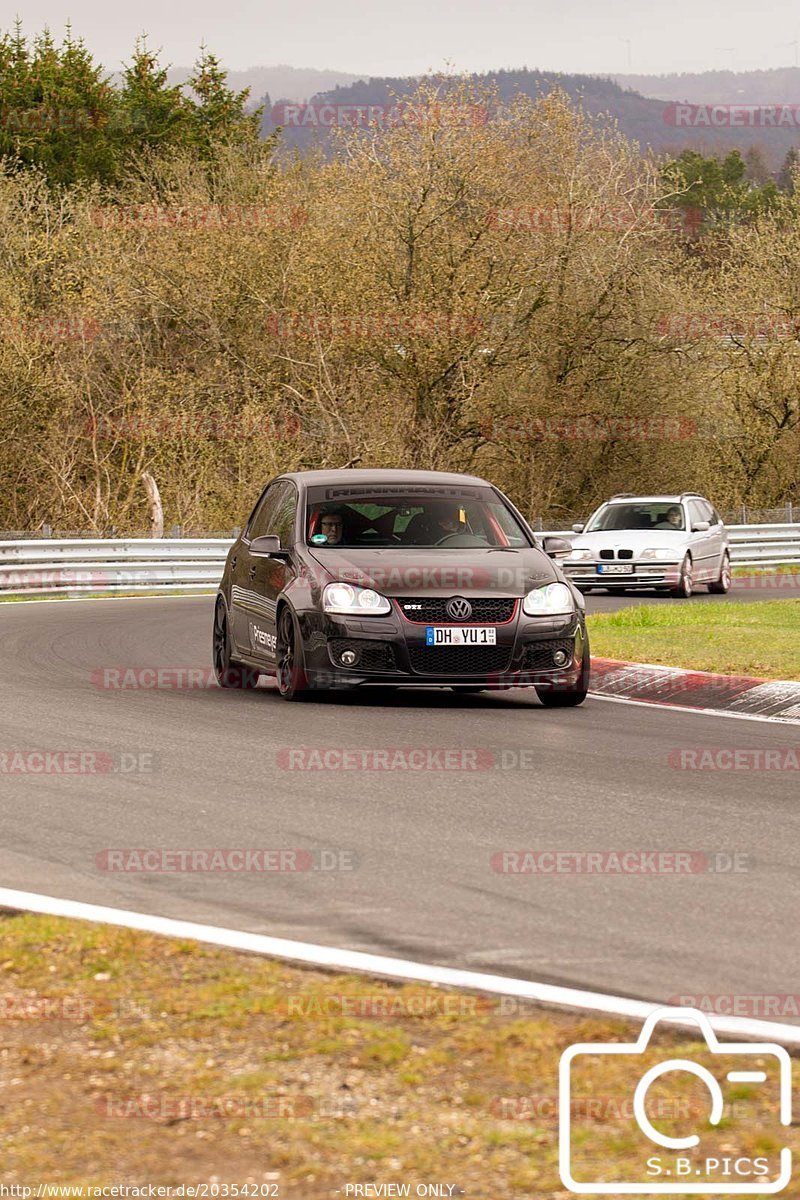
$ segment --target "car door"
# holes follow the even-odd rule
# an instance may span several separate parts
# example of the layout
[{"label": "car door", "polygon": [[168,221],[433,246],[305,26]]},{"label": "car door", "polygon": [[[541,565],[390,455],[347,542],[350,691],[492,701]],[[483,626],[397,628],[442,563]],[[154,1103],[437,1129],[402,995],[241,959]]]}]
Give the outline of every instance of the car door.
[{"label": "car door", "polygon": [[259,560],[250,554],[249,547],[254,538],[270,532],[274,514],[280,501],[282,484],[286,481],[279,480],[267,485],[252,512],[241,538],[232,572],[231,603],[231,622],[234,642],[239,651],[245,654],[252,653],[252,639],[250,631],[250,619],[259,603],[259,596],[255,586]]},{"label": "car door", "polygon": [[695,531],[695,525],[700,522],[709,522],[709,517],[704,504],[697,500],[690,500],[688,504],[689,519],[691,528],[690,541],[694,567],[693,572],[695,580],[699,582],[708,581],[711,577],[716,578],[716,560],[714,546],[718,535],[711,530],[705,531]]},{"label": "car door", "polygon": [[710,578],[716,581],[720,572],[723,552],[727,545],[724,527],[716,511],[708,501],[702,500],[701,506],[710,525],[709,538],[710,567],[712,572]]},{"label": "car door", "polygon": [[[248,574],[250,585],[249,607],[247,614],[247,634],[250,654],[271,664],[275,663],[277,638],[276,615],[278,597],[294,576],[295,569],[290,559],[250,555]],[[290,480],[281,480],[274,485],[275,493],[270,488],[270,502],[265,515],[266,527],[253,536],[270,535],[278,536],[282,550],[292,552],[294,547],[294,528],[299,496],[295,486]]]}]

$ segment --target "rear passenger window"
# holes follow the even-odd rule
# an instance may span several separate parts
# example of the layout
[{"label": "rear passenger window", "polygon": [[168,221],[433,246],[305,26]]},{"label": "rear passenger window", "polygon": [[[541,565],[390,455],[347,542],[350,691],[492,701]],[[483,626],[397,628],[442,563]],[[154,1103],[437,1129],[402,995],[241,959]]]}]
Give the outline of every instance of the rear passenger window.
[{"label": "rear passenger window", "polygon": [[254,510],[247,527],[246,536],[250,540],[271,532],[271,524],[280,499],[281,486],[278,482],[269,486]]},{"label": "rear passenger window", "polygon": [[278,536],[283,548],[291,547],[294,543],[294,526],[298,500],[297,493],[293,484],[287,482],[282,485],[283,490],[272,518],[272,523],[269,532]]}]

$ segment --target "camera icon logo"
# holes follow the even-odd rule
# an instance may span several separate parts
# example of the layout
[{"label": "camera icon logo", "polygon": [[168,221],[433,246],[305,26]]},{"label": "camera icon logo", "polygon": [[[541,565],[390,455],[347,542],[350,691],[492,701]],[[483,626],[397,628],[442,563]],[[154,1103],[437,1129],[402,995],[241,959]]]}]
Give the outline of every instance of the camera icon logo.
[{"label": "camera icon logo", "polygon": [[[767,1088],[777,1089],[779,1126],[791,1125],[791,1059],[786,1049],[775,1043],[719,1041],[705,1013],[693,1008],[663,1007],[649,1014],[636,1043],[585,1043],[569,1046],[561,1056],[559,1071],[559,1164],[561,1181],[572,1193],[590,1195],[700,1194],[753,1195],[777,1194],[791,1182],[793,1152],[786,1146],[766,1154],[749,1152],[759,1105],[767,1099]],[[615,1171],[602,1126],[591,1127],[586,1119],[596,1095],[606,1077],[618,1092],[620,1076],[631,1084],[632,1100],[624,1141],[630,1161]],[[659,1022],[695,1023],[706,1044],[701,1062],[686,1058],[656,1058],[656,1048],[649,1044]],[[730,1142],[737,1137],[736,1111],[747,1110],[741,1122],[743,1141],[738,1152],[731,1152]],[[724,1153],[708,1143],[724,1119]],[[775,1131],[758,1127],[754,1131],[766,1135]],[[654,1121],[669,1127],[669,1133],[657,1128]],[[698,1101],[686,1098],[700,1092]]]}]

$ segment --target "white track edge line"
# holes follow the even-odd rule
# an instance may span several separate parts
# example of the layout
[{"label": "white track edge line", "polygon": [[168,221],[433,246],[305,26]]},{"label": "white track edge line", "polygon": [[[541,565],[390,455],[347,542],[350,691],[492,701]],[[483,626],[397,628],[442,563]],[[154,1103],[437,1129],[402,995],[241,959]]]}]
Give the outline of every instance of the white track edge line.
[{"label": "white track edge line", "polygon": [[800,725],[800,718],[774,716],[734,712],[722,709],[680,705],[667,702],[650,701],[624,697],[607,695],[589,690],[589,694],[592,699],[624,704],[643,706],[650,709],[682,712],[698,715],[764,722],[786,725]]},{"label": "white track edge line", "polygon": [[[370,953],[308,943],[93,904],[0,887],[0,907],[66,918],[106,923],[169,937],[188,938],[206,943],[325,968],[334,968],[403,980],[526,999],[550,1006],[589,1011],[612,1016],[641,1020],[666,1005],[633,999],[456,968],[428,964]],[[756,1038],[800,1046],[800,1027],[748,1018],[709,1015],[710,1023],[715,1032],[749,1038]],[[688,1019],[673,1023],[697,1028],[695,1023]]]}]

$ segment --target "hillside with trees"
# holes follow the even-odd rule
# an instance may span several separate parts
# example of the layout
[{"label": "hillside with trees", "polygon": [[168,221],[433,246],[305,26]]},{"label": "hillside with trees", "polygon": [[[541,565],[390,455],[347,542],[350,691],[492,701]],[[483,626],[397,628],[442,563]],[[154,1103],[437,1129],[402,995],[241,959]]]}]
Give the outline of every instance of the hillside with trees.
[{"label": "hillside with trees", "polygon": [[[675,157],[687,148],[707,156],[724,157],[733,150],[758,152],[770,172],[778,172],[788,153],[800,143],[799,126],[766,128],[741,124],[727,128],[703,122],[702,114],[697,124],[676,124],[675,105],[689,99],[676,85],[665,98],[658,98],[606,77],[558,73],[526,68],[517,70],[502,70],[468,77],[475,87],[495,94],[499,105],[509,104],[517,94],[535,99],[555,89],[565,94],[600,122],[618,128],[627,138],[637,142],[643,150]],[[393,96],[413,93],[421,80],[373,77],[317,94],[311,102],[317,106],[325,104],[391,105]],[[328,139],[324,129],[317,134],[308,128],[285,128],[284,137],[289,146],[305,149],[318,142],[327,148]],[[709,73],[708,89],[703,95],[698,86],[696,104],[747,103],[746,94],[740,90],[732,99],[722,99],[714,90],[715,73]],[[263,98],[263,134],[270,135],[281,122],[281,106],[271,106],[268,97]],[[641,87],[659,87],[660,77],[641,77]],[[757,97],[749,103],[761,103],[765,97]],[[273,100],[281,97],[273,92]]]},{"label": "hillside with trees", "polygon": [[[110,82],[79,40],[26,42],[18,29],[0,44],[3,169],[0,179],[0,528],[15,530],[147,531],[146,474],[159,486],[167,522],[198,532],[228,529],[243,518],[264,481],[283,469],[348,465],[452,468],[486,474],[528,512],[559,522],[615,491],[701,488],[720,505],[772,505],[800,497],[800,223],[794,195],[741,156],[652,158],[558,87],[535,99],[467,79],[430,80],[401,101],[410,117],[387,125],[336,129],[332,154],[296,156],[280,151],[281,135],[259,139],[258,119],[209,51],[202,53],[189,94],[172,86],[155,56],[139,44],[121,81]],[[482,123],[452,118],[484,108],[494,115]]]}]

